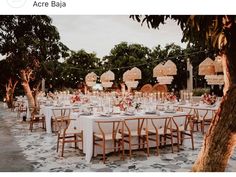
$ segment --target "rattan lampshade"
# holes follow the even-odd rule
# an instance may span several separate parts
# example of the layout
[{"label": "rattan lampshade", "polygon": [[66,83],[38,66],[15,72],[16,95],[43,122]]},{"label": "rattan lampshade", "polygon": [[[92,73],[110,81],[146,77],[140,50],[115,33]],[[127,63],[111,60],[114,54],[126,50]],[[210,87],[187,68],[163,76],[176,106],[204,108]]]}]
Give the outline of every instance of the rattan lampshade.
[{"label": "rattan lampshade", "polygon": [[130,80],[130,70],[127,70],[127,71],[123,73],[123,81],[125,82]]},{"label": "rattan lampshade", "polygon": [[91,87],[92,86],[96,84],[97,76],[94,72],[90,72],[92,73],[87,74],[85,78],[85,81],[87,85]]},{"label": "rattan lampshade", "polygon": [[157,77],[166,75],[165,72],[165,68],[163,64],[159,63],[153,70],[153,77]]},{"label": "rattan lampshade", "polygon": [[139,82],[137,81],[133,81],[135,80],[131,81],[126,81],[125,83],[128,88],[136,88],[138,86]]},{"label": "rattan lampshade", "polygon": [[104,88],[107,88],[112,87],[113,82],[103,82],[101,83]]},{"label": "rattan lampshade", "polygon": [[85,80],[92,81],[96,81],[97,80],[97,76],[94,72],[90,72],[92,73],[87,74],[85,78]]},{"label": "rattan lampshade", "polygon": [[132,78],[133,80],[140,79],[142,78],[141,71],[139,68],[135,67],[131,69]]},{"label": "rattan lampshade", "polygon": [[168,75],[176,75],[177,73],[177,68],[175,63],[170,60],[169,60],[164,64],[165,74]]},{"label": "rattan lampshade", "polygon": [[115,76],[113,72],[109,70],[110,71],[105,72],[101,75],[100,79],[102,86],[106,88],[111,87],[112,87],[113,82],[110,81],[115,79]]},{"label": "rattan lampshade", "polygon": [[115,76],[113,72],[109,70],[109,71],[103,73],[100,77],[100,81],[103,82],[110,81],[115,79]]},{"label": "rattan lampshade", "polygon": [[215,70],[214,61],[208,57],[208,58],[205,59],[199,66],[199,75],[213,75],[215,74]]},{"label": "rattan lampshade", "polygon": [[159,84],[171,84],[173,79],[173,76],[161,76],[157,77],[157,79],[158,83],[159,81]]},{"label": "rattan lampshade", "polygon": [[224,75],[206,75],[205,78],[207,82],[208,85],[224,85]]},{"label": "rattan lampshade", "polygon": [[215,67],[215,71],[216,73],[223,72],[223,70],[222,61],[220,56],[216,56],[218,57],[215,57],[214,65]]},{"label": "rattan lampshade", "polygon": [[106,72],[107,78],[110,80],[115,80],[115,74],[110,70]]}]

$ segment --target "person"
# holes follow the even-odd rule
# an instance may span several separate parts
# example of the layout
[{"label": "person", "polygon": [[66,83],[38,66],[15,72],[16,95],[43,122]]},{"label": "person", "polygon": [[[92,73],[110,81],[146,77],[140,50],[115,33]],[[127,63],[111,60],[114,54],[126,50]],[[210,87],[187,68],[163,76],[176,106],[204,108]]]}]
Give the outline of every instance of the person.
[{"label": "person", "polygon": [[49,84],[48,93],[54,93],[54,89],[52,85],[53,84]]}]

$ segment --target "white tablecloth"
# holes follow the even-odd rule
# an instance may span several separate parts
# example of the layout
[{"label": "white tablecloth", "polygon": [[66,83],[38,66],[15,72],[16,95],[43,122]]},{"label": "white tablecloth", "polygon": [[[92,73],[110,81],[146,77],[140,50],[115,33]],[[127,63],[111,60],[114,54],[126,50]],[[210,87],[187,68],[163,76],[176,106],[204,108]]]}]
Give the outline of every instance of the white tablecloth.
[{"label": "white tablecloth", "polygon": [[[105,120],[103,119],[109,120],[123,118],[136,118],[134,117],[156,118],[170,117],[177,116],[185,116],[188,114],[184,112],[168,113],[164,113],[162,111],[160,115],[155,115],[141,114],[133,116],[126,116],[118,115],[107,118],[95,116],[79,116],[80,121],[83,132],[84,144],[83,151],[85,154],[85,159],[87,163],[89,163],[92,157],[93,153],[93,132],[97,132],[99,131],[95,121],[100,120]],[[95,156],[97,153],[101,153],[101,148],[96,148],[95,151]],[[111,142],[109,145],[109,142],[106,142],[106,146],[108,147],[112,145]],[[134,127],[132,128],[136,128],[138,127]],[[127,149],[127,147],[124,148]]]},{"label": "white tablecloth", "polygon": [[46,123],[46,129],[47,133],[52,133],[51,124],[51,119],[53,115],[52,109],[53,110],[55,108],[67,108],[72,109],[72,107],[70,106],[61,107],[49,106],[41,106],[40,109],[40,114],[44,114]]},{"label": "white tablecloth", "polygon": [[[76,113],[71,113],[71,118],[79,118],[80,126],[81,130],[83,130],[83,134],[84,144],[83,150],[85,154],[85,158],[87,162],[88,163],[89,163],[92,157],[93,149],[93,132],[97,132],[99,131],[97,126],[95,123],[96,120],[105,120],[103,119],[109,120],[121,118],[121,119],[128,118],[139,118],[137,117],[146,118],[159,118],[168,117],[181,116],[185,116],[189,113],[188,112],[184,112],[168,113],[160,112],[160,115],[157,115],[140,113],[133,116],[118,115],[114,115],[111,117],[105,117],[90,115],[92,116],[79,115],[79,113],[75,112]],[[43,106],[41,109],[41,113],[45,114],[47,132],[50,133],[52,132],[51,127],[51,125],[52,109],[56,107],[50,106]],[[177,105],[180,107],[190,109],[202,109],[217,110],[217,107],[198,106],[184,105]],[[96,148],[95,150],[95,154],[100,153],[101,153],[101,148]],[[106,146],[111,146],[112,144],[108,142],[106,142]],[[65,107],[68,108],[73,108],[71,107]],[[152,146],[151,144],[150,147]]]}]

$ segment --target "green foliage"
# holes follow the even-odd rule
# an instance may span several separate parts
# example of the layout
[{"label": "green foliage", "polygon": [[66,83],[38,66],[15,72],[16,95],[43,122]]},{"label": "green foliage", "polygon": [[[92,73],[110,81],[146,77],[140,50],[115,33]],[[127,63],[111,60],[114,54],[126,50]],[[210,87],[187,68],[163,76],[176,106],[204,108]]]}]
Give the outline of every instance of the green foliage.
[{"label": "green foliage", "polygon": [[[131,18],[141,23],[142,24],[146,23],[149,28],[153,28],[156,29],[158,28],[160,24],[164,24],[167,19],[171,19],[177,22],[177,23],[181,28],[183,32],[182,42],[188,42],[188,46],[194,45],[204,47],[202,48],[214,49],[212,48],[216,49],[214,50],[223,49],[218,46],[218,40],[220,36],[220,35],[224,35],[226,31],[225,30],[223,22],[224,21],[226,17],[225,16],[215,15],[143,15],[145,16],[139,15],[132,15]],[[228,16],[229,20],[235,21],[236,16]]]},{"label": "green foliage", "polygon": [[101,67],[100,59],[96,57],[96,54],[94,53],[88,53],[84,50],[80,50],[76,52],[75,51],[71,51],[71,53],[67,60],[64,60],[66,61],[62,63],[62,70],[60,73],[60,83],[63,83],[63,86],[66,87],[70,87],[75,88],[82,84],[84,81],[85,76],[90,72],[94,71],[97,75],[101,75],[102,74]]},{"label": "green foliage", "polygon": [[197,88],[193,89],[193,96],[201,96],[205,93],[210,93],[210,89],[208,88]]},{"label": "green foliage", "polygon": [[59,41],[60,37],[56,27],[51,24],[51,18],[47,16],[41,15],[30,15],[24,16],[13,15],[9,16],[0,16],[0,53],[6,56],[6,60],[14,65],[10,68],[14,70],[14,74],[18,73],[19,75],[20,70],[33,70],[33,75],[31,85],[33,85],[38,82],[49,74],[47,69],[44,67],[48,61],[54,60],[56,61],[62,57],[66,57],[68,56],[67,52],[68,48]]}]

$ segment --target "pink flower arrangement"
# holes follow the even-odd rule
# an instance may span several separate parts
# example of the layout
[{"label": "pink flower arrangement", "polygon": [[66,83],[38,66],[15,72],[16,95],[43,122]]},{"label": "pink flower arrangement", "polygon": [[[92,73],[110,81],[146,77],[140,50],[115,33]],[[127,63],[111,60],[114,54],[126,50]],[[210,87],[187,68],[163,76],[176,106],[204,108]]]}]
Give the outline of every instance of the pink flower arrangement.
[{"label": "pink flower arrangement", "polygon": [[124,96],[119,102],[117,106],[119,106],[121,111],[123,111],[127,109],[128,107],[132,107],[133,102],[133,98],[131,94]]},{"label": "pink flower arrangement", "polygon": [[71,97],[71,101],[72,103],[79,102],[81,101],[79,95],[76,95]]},{"label": "pink flower arrangement", "polygon": [[166,100],[171,102],[176,101],[176,95],[173,94],[175,93],[167,93],[166,96]]},{"label": "pink flower arrangement", "polygon": [[211,95],[206,93],[202,96],[202,99],[201,100],[205,103],[209,105],[212,105],[216,102],[217,98],[215,95]]}]

